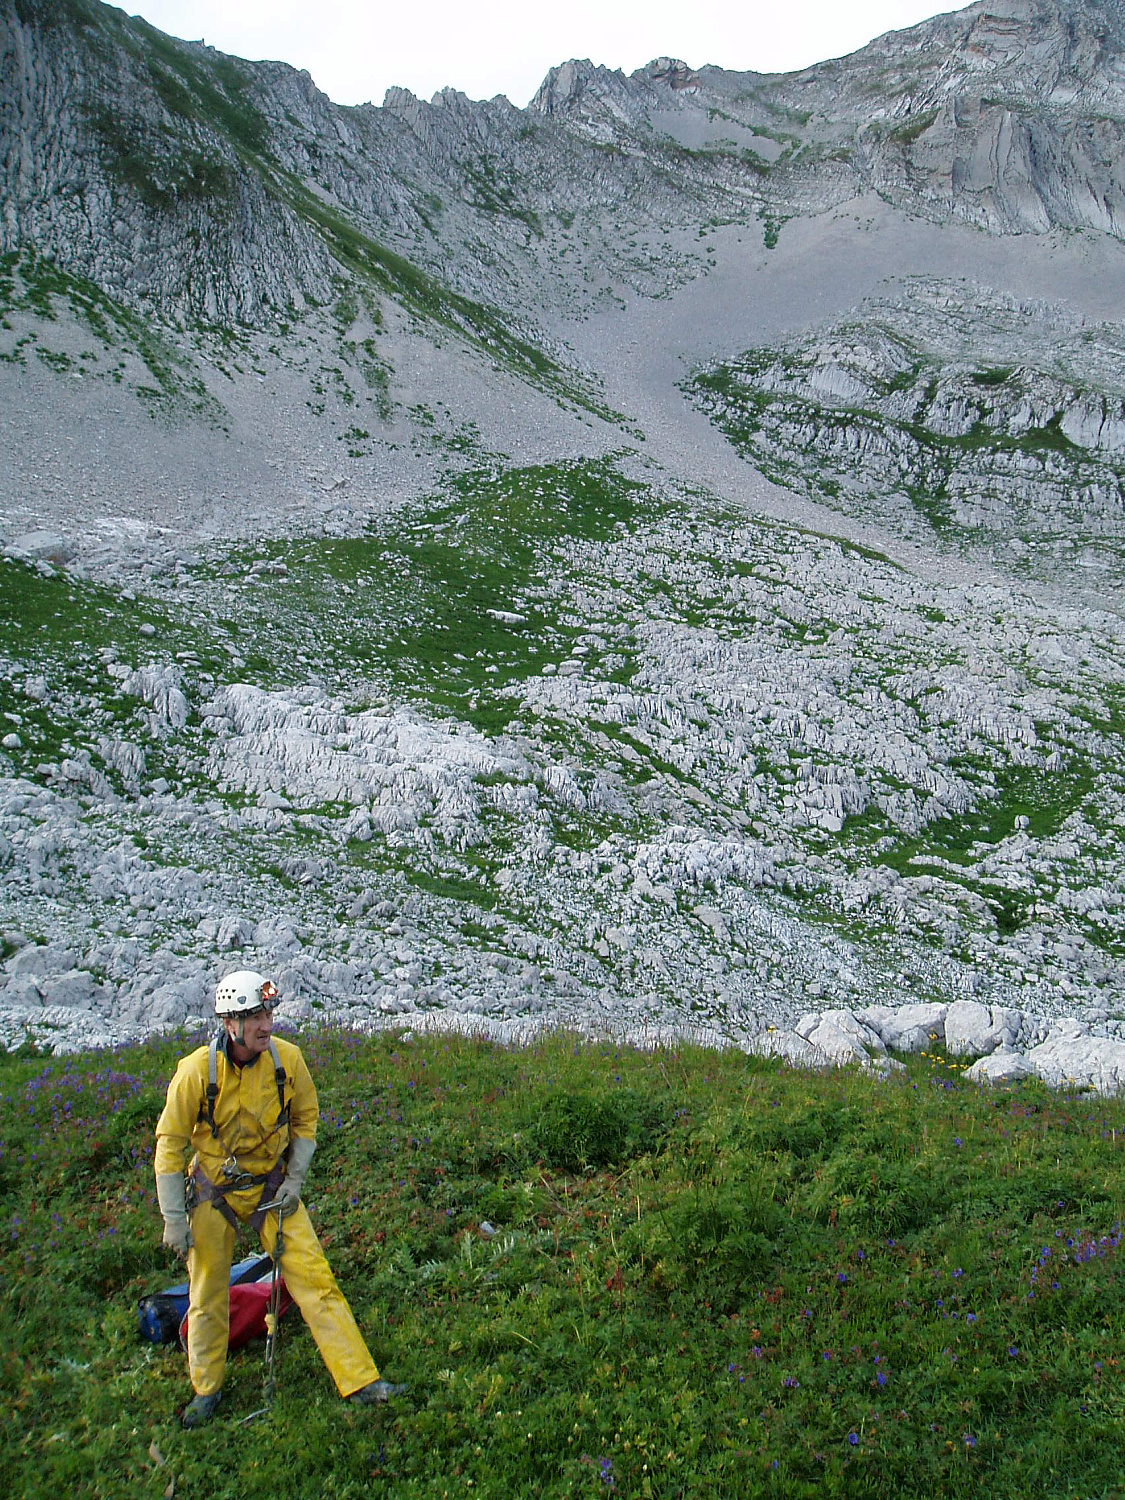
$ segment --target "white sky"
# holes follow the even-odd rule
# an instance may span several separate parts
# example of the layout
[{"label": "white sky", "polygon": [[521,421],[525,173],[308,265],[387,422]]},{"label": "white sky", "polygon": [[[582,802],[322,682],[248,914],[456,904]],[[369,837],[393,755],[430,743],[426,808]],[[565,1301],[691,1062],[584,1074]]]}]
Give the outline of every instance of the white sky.
[{"label": "white sky", "polygon": [[564,0],[561,5],[528,0],[422,0],[418,8],[390,0],[123,0],[124,7],[167,33],[189,40],[202,39],[224,52],[251,59],[279,59],[310,72],[318,86],[339,104],[381,103],[387,87],[400,84],[425,100],[448,84],[478,100],[502,93],[520,107],[528,102],[551,67],[574,57],[630,72],[659,55],[679,57],[695,68],[711,63],[735,70],[788,71],[854,51],[875,37],[959,6],[924,0],[730,0],[692,5],[684,0]]}]

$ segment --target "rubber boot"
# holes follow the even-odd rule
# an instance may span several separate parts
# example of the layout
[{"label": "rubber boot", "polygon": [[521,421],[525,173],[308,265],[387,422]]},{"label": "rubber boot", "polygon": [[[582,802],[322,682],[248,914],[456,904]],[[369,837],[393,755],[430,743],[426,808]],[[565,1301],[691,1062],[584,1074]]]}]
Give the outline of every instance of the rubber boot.
[{"label": "rubber boot", "polygon": [[364,1405],[375,1405],[384,1403],[391,1399],[404,1393],[407,1388],[405,1384],[394,1384],[384,1379],[378,1379],[356,1391],[347,1399],[354,1403]]},{"label": "rubber boot", "polygon": [[222,1393],[221,1389],[209,1395],[196,1394],[183,1412],[182,1424],[185,1429],[191,1429],[199,1427],[210,1421],[221,1400]]}]

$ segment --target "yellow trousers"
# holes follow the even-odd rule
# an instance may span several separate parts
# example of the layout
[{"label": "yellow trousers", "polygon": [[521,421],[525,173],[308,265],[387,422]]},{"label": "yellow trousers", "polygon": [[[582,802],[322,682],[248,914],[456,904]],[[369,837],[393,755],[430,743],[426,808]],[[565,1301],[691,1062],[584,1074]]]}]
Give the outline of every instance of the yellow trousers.
[{"label": "yellow trousers", "polygon": [[[303,1203],[284,1219],[280,1268],[288,1290],[298,1306],[341,1396],[346,1397],[380,1377],[353,1316],[332,1274]],[[191,1217],[193,1244],[188,1256],[189,1282],[188,1359],[192,1384],[196,1394],[209,1395],[222,1388],[229,1339],[229,1276],[237,1232],[209,1201],[196,1205]],[[239,1219],[245,1221],[255,1209],[261,1191],[255,1187],[246,1192],[228,1194],[227,1201]],[[278,1225],[277,1212],[267,1213],[259,1234],[265,1252],[272,1253]]]}]

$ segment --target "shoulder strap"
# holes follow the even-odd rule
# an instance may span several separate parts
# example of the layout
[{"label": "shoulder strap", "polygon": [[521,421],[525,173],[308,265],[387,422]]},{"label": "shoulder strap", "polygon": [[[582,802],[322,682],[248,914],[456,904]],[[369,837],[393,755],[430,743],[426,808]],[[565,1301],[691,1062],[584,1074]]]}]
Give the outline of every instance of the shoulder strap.
[{"label": "shoulder strap", "polygon": [[279,1053],[272,1035],[269,1042],[269,1049],[275,1072],[275,1079],[278,1091],[279,1109],[279,1116],[275,1129],[279,1129],[289,1124],[289,1108],[286,1103],[284,1091],[286,1080],[286,1073],[281,1063]]},{"label": "shoulder strap", "polygon": [[206,1094],[206,1118],[213,1138],[218,1139],[219,1132],[215,1119],[215,1102],[218,1096],[217,1073],[217,1053],[220,1036],[218,1032],[211,1040],[208,1055],[208,1082]]}]

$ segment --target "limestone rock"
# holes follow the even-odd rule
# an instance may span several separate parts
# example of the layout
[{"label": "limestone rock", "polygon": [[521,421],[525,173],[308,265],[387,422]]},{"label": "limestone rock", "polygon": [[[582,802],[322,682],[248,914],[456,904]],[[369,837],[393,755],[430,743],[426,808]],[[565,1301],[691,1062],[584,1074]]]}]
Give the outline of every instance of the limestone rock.
[{"label": "limestone rock", "polygon": [[130,673],[121,685],[124,692],[140,698],[151,706],[159,719],[174,729],[180,729],[186,724],[190,707],[182,690],[182,674],[178,668],[166,665],[151,664]]},{"label": "limestone rock", "polygon": [[945,1024],[949,1006],[938,1003],[914,1003],[897,1007],[881,1006],[858,1009],[855,1013],[858,1021],[876,1032],[887,1050],[908,1053],[919,1052],[945,1040]]},{"label": "limestone rock", "polygon": [[974,1082],[994,1084],[1016,1083],[1024,1079],[1037,1076],[1035,1067],[1022,1053],[1005,1048],[1000,1048],[986,1056],[982,1057],[964,1072],[964,1078]]},{"label": "limestone rock", "polygon": [[954,1056],[979,1056],[990,1053],[1003,1044],[1014,1042],[1020,1026],[1019,1012],[999,1007],[988,1007],[973,1001],[958,1001],[949,1007],[945,1025],[945,1038],[947,1050]]},{"label": "limestone rock", "polygon": [[98,987],[93,977],[88,971],[72,968],[60,974],[50,975],[40,981],[44,1005],[72,1007],[76,1009],[88,1010],[94,1007]]},{"label": "limestone rock", "polygon": [[73,969],[79,954],[63,943],[48,943],[39,945],[29,944],[22,948],[8,959],[4,966],[7,973],[14,976],[32,976],[38,978],[58,975]]},{"label": "limestone rock", "polygon": [[8,543],[7,550],[9,554],[19,555],[60,565],[65,564],[74,556],[75,547],[62,536],[48,531],[35,531],[18,535]]},{"label": "limestone rock", "polygon": [[885,1058],[886,1048],[879,1034],[861,1021],[848,1009],[834,1009],[815,1016],[805,1016],[797,1023],[796,1032],[812,1046],[836,1063],[854,1062],[869,1067],[875,1059],[881,1061]]},{"label": "limestone rock", "polygon": [[0,991],[0,1008],[6,1007],[19,1011],[41,1009],[44,1003],[43,993],[32,978],[28,976],[17,976],[10,979]]},{"label": "limestone rock", "polygon": [[1027,1062],[1050,1087],[1058,1089],[1090,1089],[1099,1094],[1115,1094],[1125,1089],[1125,1043],[1111,1038],[1085,1035],[1078,1031],[1067,1028],[1027,1052]]}]

